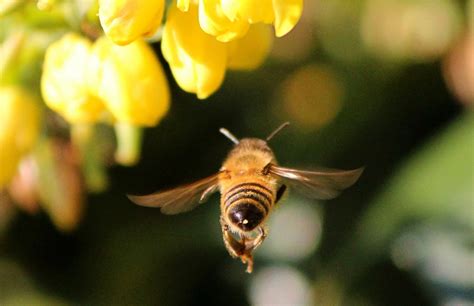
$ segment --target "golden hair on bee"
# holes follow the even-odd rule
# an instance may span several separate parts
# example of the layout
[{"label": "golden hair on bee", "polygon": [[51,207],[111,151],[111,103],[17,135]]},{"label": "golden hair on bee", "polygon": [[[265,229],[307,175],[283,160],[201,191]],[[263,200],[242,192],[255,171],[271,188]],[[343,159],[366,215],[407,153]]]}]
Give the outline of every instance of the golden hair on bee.
[{"label": "golden hair on bee", "polygon": [[318,171],[308,171],[289,168],[279,166],[273,152],[267,143],[290,123],[285,122],[272,132],[265,140],[257,138],[244,138],[240,140],[226,129],[222,128],[218,130],[234,143],[233,149],[229,152],[220,169],[217,173],[190,184],[171,189],[142,196],[128,195],[130,199],[138,205],[153,207],[160,207],[162,212],[166,214],[176,214],[191,210],[203,202],[214,192],[220,191],[220,221],[224,244],[230,255],[240,259],[247,267],[246,271],[251,273],[253,269],[253,251],[263,242],[267,235],[266,221],[275,206],[280,200],[288,187],[300,192],[313,199],[331,199],[335,197],[343,190],[355,184],[364,169],[346,170],[326,169]]}]

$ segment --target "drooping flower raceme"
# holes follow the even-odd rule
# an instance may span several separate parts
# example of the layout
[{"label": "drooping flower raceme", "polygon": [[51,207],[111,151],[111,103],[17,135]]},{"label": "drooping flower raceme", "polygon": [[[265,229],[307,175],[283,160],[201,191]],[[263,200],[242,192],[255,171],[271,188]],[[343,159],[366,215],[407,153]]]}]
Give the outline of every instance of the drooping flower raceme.
[{"label": "drooping flower raceme", "polygon": [[[303,7],[303,0],[261,0],[257,1],[253,0],[199,0],[199,21],[202,28],[205,32],[216,37],[218,40],[226,42],[243,36],[248,29],[248,25],[258,23],[273,24],[276,36],[279,37],[283,36],[293,29],[301,15]],[[183,11],[187,11],[197,0],[179,0],[177,3],[178,8]]]},{"label": "drooping flower raceme", "polygon": [[105,36],[100,38],[93,43],[77,34],[68,34],[47,49],[43,70],[42,83],[42,94],[47,105],[61,115],[76,128],[101,121],[114,124],[117,135],[117,143],[116,160],[120,163],[129,165],[138,161],[142,126],[155,126],[166,113],[169,107],[170,94],[164,72],[151,47],[140,38],[125,46],[118,46]]},{"label": "drooping flower raceme", "polygon": [[33,148],[38,136],[40,127],[40,110],[34,98],[28,94],[25,90],[19,87],[6,87],[2,86],[0,89],[0,166],[0,190],[12,178],[16,171],[19,162],[23,155]]},{"label": "drooping flower raceme", "polygon": [[161,24],[163,14],[165,6],[165,0],[99,0],[99,16],[100,22],[105,33],[114,43],[121,45],[127,44],[143,36],[151,36],[158,29]]},{"label": "drooping flower raceme", "polygon": [[205,99],[219,88],[224,80],[226,69],[253,69],[259,66],[266,57],[271,47],[272,37],[267,25],[251,25],[246,34],[241,38],[228,43],[219,42],[212,36],[204,32],[201,28],[198,21],[199,8],[195,2],[189,2],[185,13],[174,6],[170,7],[163,33],[161,49],[170,66],[174,77],[181,88],[187,92],[196,93],[198,98]]}]

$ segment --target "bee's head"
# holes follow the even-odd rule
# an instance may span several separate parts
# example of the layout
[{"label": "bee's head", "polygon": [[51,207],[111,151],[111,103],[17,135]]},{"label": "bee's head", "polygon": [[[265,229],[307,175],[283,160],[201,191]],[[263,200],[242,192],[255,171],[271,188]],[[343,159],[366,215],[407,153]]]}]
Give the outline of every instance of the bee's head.
[{"label": "bee's head", "polygon": [[264,217],[264,213],[262,211],[258,206],[247,203],[240,203],[231,208],[228,213],[228,217],[232,224],[237,227],[243,231],[251,231],[257,227],[262,221]]}]

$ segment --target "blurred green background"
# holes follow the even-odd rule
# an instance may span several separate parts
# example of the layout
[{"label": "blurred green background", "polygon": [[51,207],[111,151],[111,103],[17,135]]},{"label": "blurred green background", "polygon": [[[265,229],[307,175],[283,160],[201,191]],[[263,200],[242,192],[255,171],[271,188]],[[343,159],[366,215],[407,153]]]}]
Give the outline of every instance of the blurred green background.
[{"label": "blurred green background", "polygon": [[[6,224],[0,233],[0,305],[449,305],[471,305],[474,301],[474,113],[474,54],[473,1],[423,0],[308,1],[301,21],[290,34],[275,42],[272,53],[264,66],[253,72],[228,73],[221,89],[207,100],[201,101],[179,89],[167,71],[173,96],[170,112],[158,126],[145,131],[141,163],[131,168],[116,166],[109,169],[109,188],[106,192],[88,195],[85,215],[77,230],[70,233],[59,233],[44,212],[33,215],[19,212],[14,215],[0,205],[0,220]],[[268,239],[255,254],[255,272],[249,276],[239,261],[231,259],[223,245],[219,224],[219,199],[216,194],[203,206],[184,215],[164,216],[158,210],[135,206],[125,197],[125,193],[142,194],[192,181],[216,172],[232,144],[217,131],[224,126],[238,137],[265,137],[284,120],[292,124],[270,142],[281,165],[308,169],[319,166],[346,169],[366,166],[361,179],[337,199],[325,202],[312,201],[292,192],[271,218]],[[160,57],[159,44],[153,45]]]}]

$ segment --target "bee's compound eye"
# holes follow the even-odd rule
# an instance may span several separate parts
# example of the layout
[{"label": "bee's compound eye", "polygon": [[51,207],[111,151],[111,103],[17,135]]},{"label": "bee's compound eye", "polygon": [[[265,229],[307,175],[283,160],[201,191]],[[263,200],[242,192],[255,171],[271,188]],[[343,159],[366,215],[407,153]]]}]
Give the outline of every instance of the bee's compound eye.
[{"label": "bee's compound eye", "polygon": [[232,207],[228,214],[230,221],[235,225],[244,231],[250,231],[260,224],[264,216],[263,212],[256,206],[251,204],[239,204],[233,207]]}]

